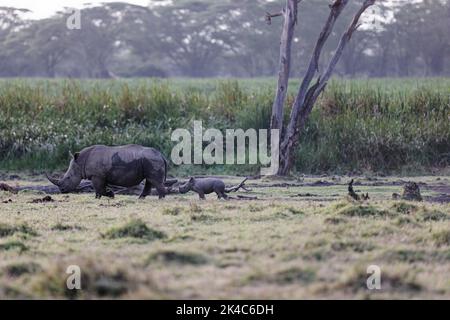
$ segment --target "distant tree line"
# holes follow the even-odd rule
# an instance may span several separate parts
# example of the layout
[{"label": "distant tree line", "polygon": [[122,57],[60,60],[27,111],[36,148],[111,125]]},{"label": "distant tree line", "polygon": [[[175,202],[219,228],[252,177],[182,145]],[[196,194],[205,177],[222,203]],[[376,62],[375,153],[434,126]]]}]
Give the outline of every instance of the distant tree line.
[{"label": "distant tree line", "polygon": [[[60,12],[49,18],[38,20],[23,19],[24,10],[10,7],[0,7],[0,77],[63,77],[86,78],[183,76],[188,77],[212,77],[219,76],[250,77],[273,76],[277,73],[281,21],[273,21],[271,25],[265,23],[265,12],[275,12],[281,8],[283,1],[250,0],[183,0],[160,6],[157,1],[146,7],[117,2],[86,8],[81,11],[81,30],[71,30],[66,27],[66,21],[72,12]],[[450,76],[450,0],[439,0],[405,1],[401,0],[380,6],[364,24],[346,49],[336,71],[338,75],[350,77]],[[295,39],[292,59],[296,77],[304,71],[318,32],[328,12],[327,1],[311,0],[300,2],[297,28],[303,38]],[[323,51],[323,56],[331,56],[338,40],[337,36],[348,23],[351,14],[346,14],[336,26],[334,37]],[[371,25],[372,18],[377,20],[376,28]],[[357,7],[360,1],[353,1],[351,5]]]}]

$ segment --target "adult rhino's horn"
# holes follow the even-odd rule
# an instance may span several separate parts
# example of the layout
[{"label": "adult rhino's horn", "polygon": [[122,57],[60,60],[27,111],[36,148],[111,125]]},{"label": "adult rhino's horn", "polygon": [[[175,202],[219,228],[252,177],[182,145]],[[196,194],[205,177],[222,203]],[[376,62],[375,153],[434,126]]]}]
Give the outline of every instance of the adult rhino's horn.
[{"label": "adult rhino's horn", "polygon": [[53,184],[57,186],[58,186],[60,185],[60,181],[61,180],[57,179],[50,177],[46,172],[45,174],[46,176],[49,181]]}]

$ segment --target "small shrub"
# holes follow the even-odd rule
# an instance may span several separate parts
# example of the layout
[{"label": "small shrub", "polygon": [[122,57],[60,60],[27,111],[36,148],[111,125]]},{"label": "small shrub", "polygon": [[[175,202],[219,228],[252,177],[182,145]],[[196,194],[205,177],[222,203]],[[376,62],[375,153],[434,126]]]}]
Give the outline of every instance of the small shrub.
[{"label": "small shrub", "polygon": [[143,221],[139,220],[133,220],[123,226],[113,228],[107,231],[102,237],[109,239],[128,238],[134,238],[145,239],[150,241],[167,238],[165,233],[148,227]]},{"label": "small shrub", "polygon": [[10,236],[16,233],[21,233],[33,236],[36,236],[37,234],[32,228],[25,224],[15,225],[9,225],[1,223],[0,224],[0,237],[5,237]]},{"label": "small shrub", "polygon": [[392,209],[397,212],[403,214],[408,214],[416,212],[419,208],[415,205],[404,202],[399,202],[392,205]]},{"label": "small shrub", "polygon": [[339,204],[327,209],[327,211],[335,213],[341,215],[351,217],[379,217],[390,216],[391,214],[389,211],[380,209],[370,205],[353,203],[348,203],[344,206]]},{"label": "small shrub", "polygon": [[447,214],[437,210],[427,211],[429,210],[424,210],[419,216],[422,221],[443,221],[449,219],[448,215]]},{"label": "small shrub", "polygon": [[0,251],[19,250],[19,252],[23,252],[28,250],[28,248],[26,245],[19,241],[8,241],[10,242],[0,243]]},{"label": "small shrub", "polygon": [[35,263],[15,263],[17,264],[12,264],[5,267],[5,271],[8,276],[13,277],[19,277],[25,274],[35,273],[41,269],[40,265]]},{"label": "small shrub", "polygon": [[316,276],[314,271],[309,269],[302,269],[294,267],[276,273],[273,279],[276,283],[281,284],[290,284],[299,282],[305,284],[311,283],[315,280]]}]

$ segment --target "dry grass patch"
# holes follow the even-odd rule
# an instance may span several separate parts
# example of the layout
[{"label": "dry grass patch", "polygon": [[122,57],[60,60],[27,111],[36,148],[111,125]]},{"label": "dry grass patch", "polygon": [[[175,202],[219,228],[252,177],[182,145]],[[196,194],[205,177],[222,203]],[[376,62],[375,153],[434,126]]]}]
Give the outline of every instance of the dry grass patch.
[{"label": "dry grass patch", "polygon": [[163,208],[162,213],[165,215],[169,215],[176,216],[182,213],[184,208],[176,206],[178,207],[169,207]]},{"label": "dry grass patch", "polygon": [[126,296],[138,291],[140,286],[145,286],[148,290],[152,290],[156,293],[158,291],[152,279],[147,277],[139,277],[135,274],[131,274],[127,271],[128,267],[113,265],[106,262],[91,258],[77,258],[72,260],[79,265],[81,272],[81,290],[68,290],[66,284],[67,278],[66,269],[70,262],[68,261],[58,261],[56,265],[44,270],[32,281],[31,288],[34,294],[40,297],[53,298],[83,299],[98,298],[118,298]]},{"label": "dry grass patch", "polygon": [[388,271],[381,269],[381,290],[374,290],[372,291],[367,288],[367,280],[369,275],[364,268],[357,267],[342,278],[344,279],[336,285],[334,289],[340,290],[354,294],[360,293],[373,294],[377,294],[386,293],[390,296],[394,296],[398,294],[414,295],[426,289],[422,285],[417,282],[413,274],[404,270]]},{"label": "dry grass patch", "polygon": [[162,263],[172,263],[182,265],[202,265],[208,263],[208,259],[203,255],[198,253],[192,252],[180,252],[172,250],[162,250],[164,251],[159,251],[151,254],[147,260],[147,263],[159,262]]},{"label": "dry grass patch", "polygon": [[432,235],[432,239],[437,246],[449,246],[450,244],[450,230],[441,230],[443,231],[434,232]]}]

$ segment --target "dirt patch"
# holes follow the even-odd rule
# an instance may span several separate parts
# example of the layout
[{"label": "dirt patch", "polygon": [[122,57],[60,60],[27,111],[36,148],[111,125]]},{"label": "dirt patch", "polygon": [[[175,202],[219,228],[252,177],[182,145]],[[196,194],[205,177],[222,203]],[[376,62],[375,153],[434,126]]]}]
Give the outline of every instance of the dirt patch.
[{"label": "dirt patch", "polygon": [[450,186],[446,185],[427,185],[424,189],[432,191],[438,193],[440,193],[440,195],[431,197],[424,197],[425,200],[430,202],[445,203],[450,203]]},{"label": "dirt patch", "polygon": [[55,200],[50,196],[46,196],[42,198],[37,198],[32,200],[30,203],[43,203],[54,202]]}]

